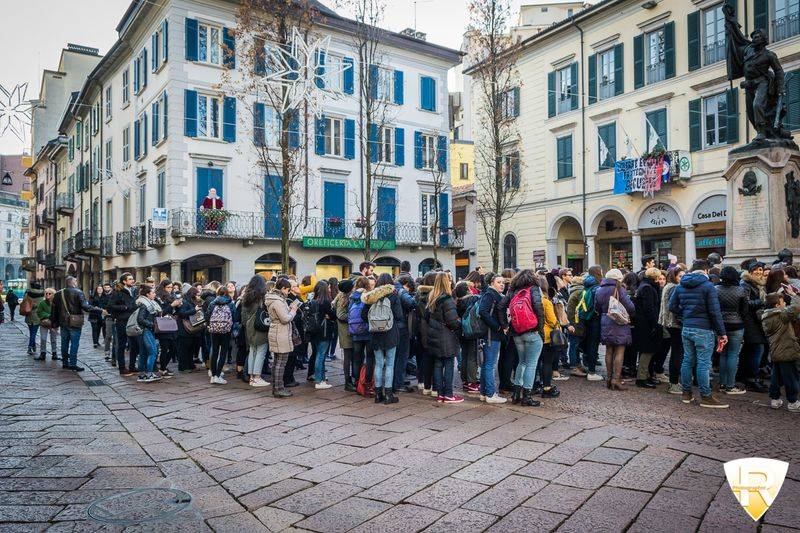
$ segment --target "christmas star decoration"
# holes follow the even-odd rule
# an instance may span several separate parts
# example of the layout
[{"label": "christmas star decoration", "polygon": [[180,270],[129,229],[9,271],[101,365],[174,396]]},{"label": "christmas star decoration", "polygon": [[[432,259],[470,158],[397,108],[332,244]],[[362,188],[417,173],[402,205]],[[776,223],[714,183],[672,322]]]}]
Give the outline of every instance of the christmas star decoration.
[{"label": "christmas star decoration", "polygon": [[27,91],[27,83],[17,85],[10,91],[0,84],[0,137],[2,137],[8,132],[15,135],[21,142],[25,142],[25,128],[31,126],[31,117],[32,105],[24,99]]}]

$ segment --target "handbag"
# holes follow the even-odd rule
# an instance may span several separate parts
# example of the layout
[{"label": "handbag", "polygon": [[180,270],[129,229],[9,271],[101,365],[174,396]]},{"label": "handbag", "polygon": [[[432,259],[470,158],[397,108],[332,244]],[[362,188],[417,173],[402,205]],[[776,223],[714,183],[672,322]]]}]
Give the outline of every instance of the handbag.
[{"label": "handbag", "polygon": [[256,312],[253,321],[253,326],[256,331],[264,333],[269,331],[271,323],[271,318],[270,320],[269,314],[264,306],[262,304]]},{"label": "handbag", "polygon": [[551,335],[550,342],[551,346],[563,346],[567,345],[567,341],[566,336],[563,331],[560,327],[556,327],[551,331]]},{"label": "handbag", "polygon": [[618,289],[615,289],[614,294],[610,297],[607,314],[617,325],[626,325],[630,324],[630,317],[627,310],[618,298]]},{"label": "handbag", "polygon": [[156,334],[165,333],[170,333],[177,332],[177,322],[173,316],[160,316],[155,318],[154,329]]},{"label": "handbag", "polygon": [[298,346],[302,343],[302,339],[298,330],[298,329],[293,321],[291,324],[292,332],[292,338],[293,346],[297,347]]},{"label": "handbag", "polygon": [[52,329],[52,322],[50,318],[45,318],[40,320],[40,326],[43,328],[48,329]]},{"label": "handbag", "polygon": [[372,374],[367,371],[367,366],[368,366],[365,362],[361,367],[360,371],[356,390],[358,394],[362,396],[367,397],[371,396],[374,392],[374,381],[370,378],[372,378]]},{"label": "handbag", "polygon": [[67,327],[75,329],[81,329],[84,324],[84,314],[73,314],[69,313],[69,309],[66,302],[64,293],[66,289],[61,290],[61,297],[64,311],[67,315]]},{"label": "handbag", "polygon": [[19,308],[19,314],[22,316],[28,316],[31,312],[33,308],[33,302],[31,298],[30,299],[27,294],[24,297],[22,302]]},{"label": "handbag", "polygon": [[205,316],[202,310],[198,310],[195,314],[191,315],[188,319],[183,319],[182,323],[183,323],[184,328],[188,333],[193,334],[198,333],[204,330],[206,326],[205,320]]}]

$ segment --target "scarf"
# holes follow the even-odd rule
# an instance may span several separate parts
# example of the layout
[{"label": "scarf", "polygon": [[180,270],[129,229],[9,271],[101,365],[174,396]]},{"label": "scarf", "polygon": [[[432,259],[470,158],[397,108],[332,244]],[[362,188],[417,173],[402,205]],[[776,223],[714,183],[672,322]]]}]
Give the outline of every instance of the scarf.
[{"label": "scarf", "polygon": [[137,298],[136,303],[138,305],[147,308],[148,312],[154,315],[158,315],[162,313],[162,310],[160,306],[155,300],[151,300],[145,296],[141,296]]}]

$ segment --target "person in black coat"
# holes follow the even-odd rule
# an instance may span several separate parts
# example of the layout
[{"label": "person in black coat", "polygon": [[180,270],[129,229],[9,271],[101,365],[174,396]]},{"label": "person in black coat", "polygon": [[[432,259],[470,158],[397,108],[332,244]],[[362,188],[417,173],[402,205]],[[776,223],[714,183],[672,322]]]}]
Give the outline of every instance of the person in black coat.
[{"label": "person in black coat", "polygon": [[[135,280],[131,274],[126,272],[121,275],[113,293],[110,297],[107,309],[114,320],[115,347],[118,369],[121,376],[132,376],[136,367],[135,363],[138,357],[139,343],[134,339],[129,339],[126,333],[126,325],[129,317],[136,308],[135,302],[137,294],[135,287]],[[126,369],[125,350],[129,347],[129,364]]]},{"label": "person in black coat", "polygon": [[[101,311],[91,311],[88,317],[91,327],[92,333],[93,347],[96,349],[100,347],[100,335],[104,322],[104,317]],[[89,298],[89,303],[97,308],[101,310],[105,308],[103,303],[109,300],[105,297],[102,285],[97,285]]]},{"label": "person in black coat", "polygon": [[[464,393],[478,393],[480,389],[477,370],[478,365],[477,342],[475,338],[468,339],[460,335],[461,361],[460,372]],[[462,281],[457,283],[453,293],[456,300],[456,307],[459,319],[463,319],[468,312],[476,303],[480,301],[480,296],[472,293],[470,289],[471,282]]]},{"label": "person in black coat", "polygon": [[[159,366],[162,377],[170,377],[174,374],[168,370],[168,363],[173,359],[177,360],[177,330],[172,332],[157,332],[155,335],[160,347],[160,351]],[[156,290],[156,302],[160,305],[164,317],[170,317],[177,322],[176,313],[177,309],[182,305],[183,301],[179,294],[176,296],[172,291],[172,285],[169,279],[163,279]]]},{"label": "person in black coat", "polygon": [[748,311],[744,316],[744,337],[745,349],[742,354],[743,360],[740,365],[742,375],[747,389],[756,392],[766,392],[768,388],[759,377],[760,363],[768,346],[768,342],[762,328],[760,317],[761,313],[765,308],[764,300],[766,295],[764,269],[764,264],[754,259],[746,263],[746,272],[742,274],[741,286],[746,290],[748,297]]},{"label": "person in black coat", "polygon": [[434,286],[428,302],[427,309],[429,317],[428,345],[431,354],[435,355],[434,368],[434,378],[438,393],[437,401],[444,403],[462,403],[464,398],[453,393],[453,382],[454,362],[459,353],[460,345],[459,341],[461,330],[461,324],[457,311],[455,301],[452,297],[452,282],[448,273],[438,273],[435,279]]},{"label": "person in black coat", "polygon": [[[316,283],[313,292],[313,299],[308,302],[308,309],[314,316],[313,320],[317,328],[308,332],[310,341],[316,348],[314,360],[314,373],[315,389],[326,389],[332,386],[326,382],[325,356],[334,337],[334,333],[337,329],[335,311],[333,310],[328,283],[323,280]],[[312,371],[311,363],[309,363],[309,373]]]},{"label": "person in black coat", "polygon": [[488,328],[487,337],[483,344],[483,360],[480,375],[480,392],[482,400],[486,400],[490,403],[505,403],[505,399],[499,396],[495,387],[495,374],[501,343],[506,337],[507,328],[503,328],[500,315],[500,304],[502,300],[505,281],[503,277],[490,272],[486,277],[486,288],[482,294],[479,306],[479,315]]},{"label": "person in black coat", "polygon": [[19,303],[19,299],[13,289],[9,288],[6,297],[6,303],[8,304],[10,315],[10,320],[14,322],[15,315],[15,311]]},{"label": "person in black coat", "polygon": [[655,388],[659,381],[652,379],[651,364],[654,353],[659,350],[663,333],[658,322],[660,307],[661,291],[658,285],[658,279],[661,274],[659,269],[652,267],[646,270],[643,278],[639,284],[634,297],[634,302],[636,309],[634,316],[633,341],[639,354],[638,367],[636,377],[636,386],[642,388]]},{"label": "person in black coat", "polygon": [[202,302],[199,298],[199,290],[195,287],[190,287],[183,296],[181,305],[175,309],[175,314],[178,326],[177,339],[178,371],[190,371],[194,370],[195,366],[194,360],[196,359],[200,346],[201,332],[192,332],[186,329],[184,321],[188,321],[190,317],[197,313],[197,311],[202,309]]},{"label": "person in black coat", "polygon": [[720,391],[727,394],[740,394],[746,391],[736,387],[736,375],[739,359],[744,337],[744,320],[748,313],[748,292],[740,283],[740,273],[733,266],[724,266],[720,274],[720,284],[715,287],[718,295],[725,330],[728,336],[728,342],[720,354],[719,372],[720,384]]}]

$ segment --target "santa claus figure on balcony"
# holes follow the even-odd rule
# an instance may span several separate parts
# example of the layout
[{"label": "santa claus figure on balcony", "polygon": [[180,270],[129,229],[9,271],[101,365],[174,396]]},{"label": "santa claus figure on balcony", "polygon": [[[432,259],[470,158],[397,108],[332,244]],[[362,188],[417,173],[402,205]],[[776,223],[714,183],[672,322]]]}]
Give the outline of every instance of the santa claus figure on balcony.
[{"label": "santa claus figure on balcony", "polygon": [[213,209],[223,209],[223,203],[222,198],[218,197],[217,192],[215,188],[210,188],[207,195],[202,202],[200,206],[200,210]]},{"label": "santa claus figure on balcony", "polygon": [[199,207],[200,214],[203,229],[206,234],[217,234],[219,231],[220,222],[215,214],[215,211],[223,209],[223,203],[222,199],[218,197],[217,192],[215,188],[210,188],[207,195],[204,199]]}]

